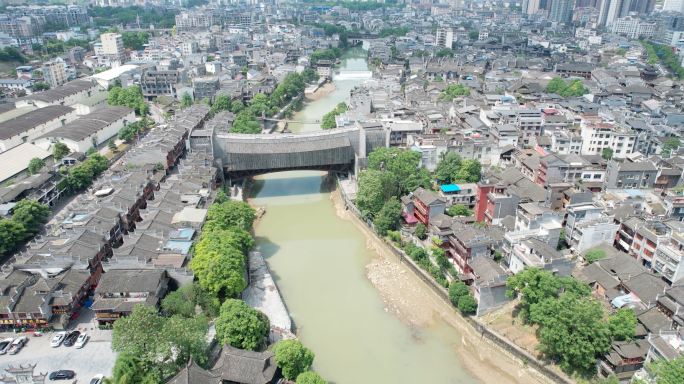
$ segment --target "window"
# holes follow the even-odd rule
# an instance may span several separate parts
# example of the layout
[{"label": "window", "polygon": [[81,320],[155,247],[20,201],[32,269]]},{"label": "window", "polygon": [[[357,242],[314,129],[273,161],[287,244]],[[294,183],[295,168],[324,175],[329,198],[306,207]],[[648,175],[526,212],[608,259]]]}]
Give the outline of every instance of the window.
[{"label": "window", "polygon": [[594,174],[593,177],[595,179],[599,179],[601,178],[601,174]]},{"label": "window", "polygon": [[585,174],[583,177],[583,178],[588,179],[592,176],[589,174]]}]

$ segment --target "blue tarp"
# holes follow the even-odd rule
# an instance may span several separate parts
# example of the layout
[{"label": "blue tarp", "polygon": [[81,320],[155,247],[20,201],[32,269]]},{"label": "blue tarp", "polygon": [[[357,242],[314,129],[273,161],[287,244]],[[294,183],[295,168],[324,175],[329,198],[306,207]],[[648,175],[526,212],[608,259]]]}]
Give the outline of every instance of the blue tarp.
[{"label": "blue tarp", "polygon": [[444,185],[440,186],[441,190],[444,192],[452,192],[459,191],[461,190],[459,186],[454,184],[449,184],[451,185]]}]

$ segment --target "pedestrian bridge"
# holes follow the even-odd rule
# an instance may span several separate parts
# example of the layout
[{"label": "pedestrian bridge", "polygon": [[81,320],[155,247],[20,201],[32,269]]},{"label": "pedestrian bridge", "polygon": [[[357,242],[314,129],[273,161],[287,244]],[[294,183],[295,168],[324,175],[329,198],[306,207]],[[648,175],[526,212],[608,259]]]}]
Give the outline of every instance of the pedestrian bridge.
[{"label": "pedestrian bridge", "polygon": [[253,135],[224,133],[214,134],[214,156],[222,161],[226,176],[232,180],[237,180],[268,173],[298,170],[315,170],[339,173],[350,173],[359,159],[365,162],[366,155],[378,147],[388,146],[388,136],[383,127],[378,123],[368,123],[363,128],[355,127],[312,132],[280,134],[259,134]]}]

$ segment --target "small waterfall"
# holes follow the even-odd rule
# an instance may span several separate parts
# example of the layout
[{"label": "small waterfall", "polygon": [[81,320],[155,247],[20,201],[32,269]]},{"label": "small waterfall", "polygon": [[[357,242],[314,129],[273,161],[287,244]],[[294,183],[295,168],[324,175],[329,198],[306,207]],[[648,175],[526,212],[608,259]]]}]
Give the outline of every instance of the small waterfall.
[{"label": "small waterfall", "polygon": [[339,71],[333,71],[333,81],[342,80],[368,79],[372,77],[372,71],[354,70],[345,71],[347,70],[343,70]]}]

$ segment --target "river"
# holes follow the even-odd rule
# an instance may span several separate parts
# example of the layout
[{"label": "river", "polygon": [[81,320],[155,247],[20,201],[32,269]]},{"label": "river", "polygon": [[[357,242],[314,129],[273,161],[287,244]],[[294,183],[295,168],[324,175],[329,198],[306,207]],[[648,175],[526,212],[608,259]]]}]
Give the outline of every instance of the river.
[{"label": "river", "polygon": [[[271,174],[258,178],[252,191],[253,204],[267,206],[267,212],[255,230],[258,246],[264,255],[282,294],[295,325],[301,329],[301,341],[316,354],[313,369],[329,382],[336,384],[385,383],[478,383],[463,368],[456,354],[456,345],[461,344],[461,336],[456,330],[438,319],[435,325],[425,329],[405,325],[396,316],[385,312],[382,299],[365,275],[365,267],[377,255],[366,248],[366,238],[351,222],[342,220],[336,215],[330,193],[323,185],[322,172],[298,171]],[[357,79],[345,79],[334,82],[338,89],[318,100],[311,102],[292,119],[297,120],[319,119],[339,103],[348,99],[350,90],[363,80]],[[353,48],[343,56],[340,70],[367,70],[366,52],[360,48]],[[321,129],[319,126],[290,124],[292,132]]]}]

